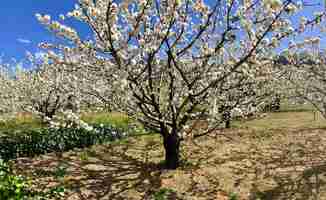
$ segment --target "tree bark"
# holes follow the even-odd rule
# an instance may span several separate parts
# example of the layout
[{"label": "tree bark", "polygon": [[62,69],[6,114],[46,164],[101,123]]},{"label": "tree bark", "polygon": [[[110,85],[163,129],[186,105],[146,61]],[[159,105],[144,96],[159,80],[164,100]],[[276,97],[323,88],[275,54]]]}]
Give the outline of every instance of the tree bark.
[{"label": "tree bark", "polygon": [[228,129],[232,126],[231,125],[230,119],[227,119],[225,122],[225,128]]},{"label": "tree bark", "polygon": [[179,160],[180,154],[179,156],[180,139],[177,134],[166,134],[168,135],[164,137],[165,159],[165,167],[168,169],[176,169],[178,166],[179,168]]}]

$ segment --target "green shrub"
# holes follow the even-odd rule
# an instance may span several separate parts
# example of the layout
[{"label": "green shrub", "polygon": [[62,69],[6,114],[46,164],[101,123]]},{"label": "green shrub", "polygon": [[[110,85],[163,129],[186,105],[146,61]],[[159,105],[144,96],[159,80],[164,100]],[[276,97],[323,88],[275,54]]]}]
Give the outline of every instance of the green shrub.
[{"label": "green shrub", "polygon": [[80,128],[79,129],[73,128],[62,128],[56,129],[50,128],[46,128],[35,130],[28,130],[20,132],[16,132],[9,134],[4,134],[4,136],[0,136],[0,158],[6,160],[13,159],[19,157],[30,157],[51,152],[64,152],[76,148],[81,148],[88,147],[95,144],[99,144],[104,142],[118,140],[128,135],[124,132],[116,128],[109,126],[102,126],[96,125],[92,131],[88,131],[84,129]]}]

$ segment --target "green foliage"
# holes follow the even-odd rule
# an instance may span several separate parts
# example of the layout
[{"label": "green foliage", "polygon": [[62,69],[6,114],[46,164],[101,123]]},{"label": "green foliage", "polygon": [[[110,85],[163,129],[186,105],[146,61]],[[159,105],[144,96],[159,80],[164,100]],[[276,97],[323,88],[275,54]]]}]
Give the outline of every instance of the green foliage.
[{"label": "green foliage", "polygon": [[80,160],[83,161],[88,161],[89,160],[89,156],[87,152],[82,152],[80,155]]},{"label": "green foliage", "polygon": [[26,197],[30,196],[30,194],[28,190],[28,183],[26,182],[22,176],[17,176],[12,174],[12,172],[10,168],[6,163],[1,160],[0,161],[0,199],[3,200],[10,200],[8,199],[17,200],[26,199]]},{"label": "green foliage", "polygon": [[181,164],[179,164],[183,167],[191,167],[195,166],[195,163],[194,163],[187,159],[182,158],[180,161]]},{"label": "green foliage", "polygon": [[19,157],[30,157],[51,152],[64,152],[76,148],[81,148],[88,147],[95,144],[100,144],[104,142],[111,141],[122,138],[128,134],[116,128],[109,126],[94,126],[94,131],[88,131],[84,129],[68,128],[62,128],[58,129],[46,128],[35,130],[28,130],[19,132],[15,132],[10,134],[4,134],[4,136],[0,136],[0,157],[5,160],[13,159]]},{"label": "green foliage", "polygon": [[60,186],[51,187],[48,191],[39,193],[37,199],[44,200],[51,199],[55,198],[53,199],[64,199],[64,195],[65,189],[64,187],[60,185]]},{"label": "green foliage", "polygon": [[60,164],[56,169],[54,172],[54,177],[57,179],[63,178],[67,173],[67,166],[63,164]]},{"label": "green foliage", "polygon": [[174,190],[167,188],[161,188],[159,191],[155,192],[153,196],[154,196],[154,200],[167,200],[168,198],[171,194],[175,193]]},{"label": "green foliage", "polygon": [[1,160],[0,158],[0,199],[3,200],[33,200],[31,199],[46,200],[51,198],[60,199],[64,194],[64,187],[62,186],[51,187],[48,191],[37,192],[30,189],[30,183],[23,176],[19,175],[15,175],[9,165]]},{"label": "green foliage", "polygon": [[229,198],[227,199],[232,200],[238,200],[239,198],[237,193],[233,192],[229,194]]}]

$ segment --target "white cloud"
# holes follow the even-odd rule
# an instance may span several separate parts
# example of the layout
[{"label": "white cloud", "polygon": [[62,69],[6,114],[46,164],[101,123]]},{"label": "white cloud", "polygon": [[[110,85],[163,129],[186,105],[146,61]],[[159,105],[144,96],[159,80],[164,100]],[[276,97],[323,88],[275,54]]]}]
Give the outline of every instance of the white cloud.
[{"label": "white cloud", "polygon": [[29,44],[32,42],[30,40],[21,38],[18,38],[17,41],[24,44]]}]

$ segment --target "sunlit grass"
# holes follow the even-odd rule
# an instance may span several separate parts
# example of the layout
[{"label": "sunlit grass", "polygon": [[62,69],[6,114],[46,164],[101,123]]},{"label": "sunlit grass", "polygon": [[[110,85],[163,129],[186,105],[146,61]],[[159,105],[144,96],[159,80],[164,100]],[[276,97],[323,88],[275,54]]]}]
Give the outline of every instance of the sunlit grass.
[{"label": "sunlit grass", "polygon": [[[237,121],[232,122],[232,126],[235,128],[269,129],[288,128],[315,128],[326,127],[326,120],[317,112],[315,110],[312,106],[308,104],[300,105],[293,105],[285,103],[282,104],[280,112],[268,113],[266,117],[258,119],[247,121],[243,120]],[[90,124],[109,124],[117,128],[125,130],[130,130],[131,124],[135,124],[140,130],[145,130],[142,126],[126,115],[122,113],[116,112],[89,112],[81,114],[81,119]],[[45,126],[40,119],[30,114],[17,114],[15,117],[6,121],[0,121],[0,132],[4,131],[8,132],[13,131],[28,130],[41,128]]]},{"label": "sunlit grass", "polygon": [[102,112],[104,113],[84,113],[81,115],[81,119],[88,123],[93,124],[110,124],[118,128],[126,129],[131,122],[132,120],[126,115],[121,113],[115,112],[110,113],[106,112]]},{"label": "sunlit grass", "polygon": [[315,110],[317,110],[312,106],[314,105],[308,104],[310,103],[302,104],[292,104],[288,102],[284,101],[283,103],[282,101],[280,112],[311,112]]},{"label": "sunlit grass", "polygon": [[326,120],[322,117],[320,113],[315,112],[311,111],[298,111],[294,112],[283,112],[267,113],[266,117],[249,121],[245,121],[241,122],[242,121],[235,122],[233,123],[234,127],[243,128],[259,129],[263,129],[296,128],[321,128],[326,127]]},{"label": "sunlit grass", "polygon": [[[8,132],[13,131],[27,130],[31,130],[45,127],[46,126],[40,119],[36,117],[31,114],[18,114],[11,118],[6,119],[8,120],[0,121],[0,131],[4,131]],[[105,124],[103,125],[109,124],[115,127],[120,128],[125,130],[128,129],[128,126],[132,121],[129,117],[123,114],[115,112],[111,113],[107,113],[103,112],[104,113],[82,113],[81,115],[81,119],[90,124]]]},{"label": "sunlit grass", "polygon": [[41,120],[30,114],[16,114],[14,118],[10,118],[10,119],[4,121],[0,121],[0,131],[7,131],[5,132],[24,130],[29,130],[36,129],[44,127],[44,125],[41,121]]}]

